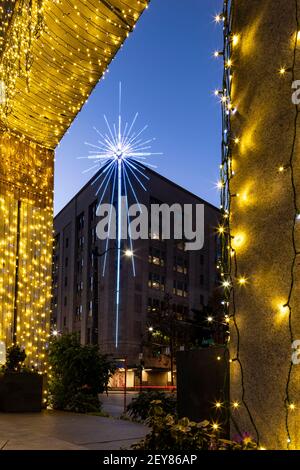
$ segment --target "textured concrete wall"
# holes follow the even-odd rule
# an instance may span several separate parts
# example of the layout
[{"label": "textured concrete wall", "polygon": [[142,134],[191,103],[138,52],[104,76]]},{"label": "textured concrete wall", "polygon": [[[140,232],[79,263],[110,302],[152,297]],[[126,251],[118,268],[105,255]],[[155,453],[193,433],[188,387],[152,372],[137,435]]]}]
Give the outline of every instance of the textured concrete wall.
[{"label": "textured concrete wall", "polygon": [[[288,164],[291,156],[294,130],[297,129],[296,149],[293,159],[296,192],[300,192],[300,163],[299,154],[300,120],[295,124],[296,109],[291,100],[293,75],[289,71],[281,77],[278,71],[282,66],[292,67],[297,23],[296,12],[297,0],[263,0],[237,1],[233,1],[233,32],[239,34],[239,42],[233,49],[233,82],[232,101],[239,111],[232,118],[233,133],[240,138],[240,143],[233,150],[233,164],[236,174],[231,183],[231,192],[240,194],[232,201],[232,233],[235,237],[232,244],[236,247],[239,273],[249,279],[246,286],[236,286],[237,323],[240,333],[240,358],[244,371],[245,399],[259,432],[261,446],[275,449],[286,448],[288,437],[285,424],[285,407],[286,385],[291,359],[291,338],[289,330],[289,308],[283,308],[289,296],[293,256],[292,233],[295,213],[291,180],[291,167],[279,173],[279,166]],[[293,367],[289,389],[290,401],[297,407],[290,411],[288,421],[291,438],[290,448],[300,448],[300,365]],[[300,257],[297,257],[294,271],[295,282],[291,300],[291,325],[294,331],[294,339],[300,339]],[[231,369],[231,400],[242,400],[241,371],[238,363],[233,361]],[[242,432],[247,431],[256,436],[245,406],[233,413]],[[299,40],[296,55],[295,79],[300,79],[300,44]],[[232,327],[232,357],[236,354],[237,334]],[[298,228],[295,229],[296,245],[300,248],[298,241]],[[300,1],[298,0],[299,18],[300,20]],[[233,435],[235,430],[232,424]]]}]

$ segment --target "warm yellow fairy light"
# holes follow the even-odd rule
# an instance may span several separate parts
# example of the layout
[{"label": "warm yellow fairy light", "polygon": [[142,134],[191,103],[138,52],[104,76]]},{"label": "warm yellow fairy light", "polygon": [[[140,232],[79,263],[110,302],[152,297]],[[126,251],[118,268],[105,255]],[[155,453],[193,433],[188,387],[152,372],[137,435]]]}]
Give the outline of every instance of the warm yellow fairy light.
[{"label": "warm yellow fairy light", "polygon": [[289,310],[288,306],[286,304],[282,305],[283,304],[279,305],[279,309],[281,314],[284,315],[288,314]]},{"label": "warm yellow fairy light", "polygon": [[282,166],[281,165],[278,169],[279,172],[283,172],[284,171],[284,167]]},{"label": "warm yellow fairy light", "polygon": [[220,361],[221,359],[221,357],[219,356],[217,356],[217,360]]},{"label": "warm yellow fairy light", "polygon": [[217,185],[216,185],[219,190],[221,190],[224,186],[224,185],[223,181],[218,181]]},{"label": "warm yellow fairy light", "polygon": [[239,285],[243,286],[247,283],[247,279],[244,277],[240,277],[238,280]]},{"label": "warm yellow fairy light", "polygon": [[226,64],[229,69],[232,65],[232,60],[230,59],[229,58]]},{"label": "warm yellow fairy light", "polygon": [[295,409],[295,405],[296,404],[293,403],[289,404],[289,409],[292,411],[296,410]]},{"label": "warm yellow fairy light", "polygon": [[298,31],[297,34],[297,41],[300,41],[300,31]]},{"label": "warm yellow fairy light", "polygon": [[220,425],[217,423],[213,423],[212,426],[213,430],[217,431],[218,429],[219,431]]},{"label": "warm yellow fairy light", "polygon": [[237,144],[241,141],[240,140],[237,136],[234,140],[234,143]]},{"label": "warm yellow fairy light", "polygon": [[225,230],[224,226],[219,226],[218,229],[217,228],[219,234],[223,234],[225,231]]},{"label": "warm yellow fairy light", "polygon": [[214,19],[215,19],[216,24],[217,23],[220,23],[222,20],[222,16],[219,14],[217,14]]},{"label": "warm yellow fairy light", "polygon": [[223,281],[222,286],[225,288],[229,288],[230,286],[230,282],[228,280],[224,280],[226,281]]},{"label": "warm yellow fairy light", "polygon": [[220,402],[216,402],[215,405],[215,407],[219,409],[220,407],[221,409],[222,404]]},{"label": "warm yellow fairy light", "polygon": [[233,46],[236,46],[239,42],[239,35],[235,34],[234,34],[232,38],[232,42]]},{"label": "warm yellow fairy light", "polygon": [[232,403],[233,408],[235,409],[239,408],[240,405],[239,402],[236,401]]},{"label": "warm yellow fairy light", "polygon": [[279,70],[279,74],[282,75],[282,76],[286,74],[286,67],[281,67]]},{"label": "warm yellow fairy light", "polygon": [[207,319],[207,320],[209,323],[213,322],[213,317],[212,316],[208,316]]}]

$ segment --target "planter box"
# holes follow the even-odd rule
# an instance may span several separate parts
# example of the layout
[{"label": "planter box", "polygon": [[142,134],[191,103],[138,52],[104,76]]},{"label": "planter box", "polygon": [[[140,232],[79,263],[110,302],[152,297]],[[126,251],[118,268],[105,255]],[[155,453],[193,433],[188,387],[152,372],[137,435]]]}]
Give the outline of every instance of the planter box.
[{"label": "planter box", "polygon": [[17,413],[28,412],[40,412],[42,407],[43,380],[43,376],[38,374],[22,372],[23,373],[6,372],[4,375],[0,376],[0,411],[5,412]]},{"label": "planter box", "polygon": [[[218,411],[214,406],[215,401],[225,402],[229,402],[229,383],[228,366],[224,359],[225,348],[220,346],[219,346],[184,352],[178,352],[176,360],[177,368],[177,385],[178,411],[179,417],[187,417],[192,420],[198,422],[206,420],[226,422],[227,419],[225,407]],[[228,431],[227,426],[222,425],[226,435]],[[219,356],[222,360],[216,360]]]}]

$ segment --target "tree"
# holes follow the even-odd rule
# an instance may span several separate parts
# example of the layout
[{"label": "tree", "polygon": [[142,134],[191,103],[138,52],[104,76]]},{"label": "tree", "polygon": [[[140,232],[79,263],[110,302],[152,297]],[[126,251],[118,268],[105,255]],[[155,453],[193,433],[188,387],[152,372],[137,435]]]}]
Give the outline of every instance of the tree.
[{"label": "tree", "polygon": [[225,321],[222,305],[222,298],[220,292],[216,289],[212,294],[207,305],[203,306],[201,310],[193,310],[185,316],[179,315],[174,309],[172,303],[172,297],[168,294],[165,295],[163,305],[160,309],[150,313],[148,317],[149,321],[148,338],[146,345],[150,347],[154,355],[160,355],[163,349],[169,349],[171,376],[171,383],[174,384],[174,368],[176,353],[183,345],[185,350],[208,346],[211,344],[225,344],[228,338],[228,326]]},{"label": "tree", "polygon": [[49,355],[49,361],[51,368],[51,376],[49,385],[50,401],[53,407],[57,409],[80,412],[99,411],[101,407],[98,394],[102,393],[107,387],[108,382],[115,369],[115,363],[106,356],[101,354],[97,345],[81,345],[77,335],[75,334],[68,334],[56,338],[50,346]]},{"label": "tree", "polygon": [[170,360],[171,378],[171,384],[174,385],[174,368],[176,352],[180,349],[181,346],[187,346],[191,337],[191,324],[187,318],[179,318],[178,313],[173,308],[171,304],[172,298],[169,294],[165,294],[163,305],[159,310],[149,314],[149,334],[148,343],[153,352],[160,354],[163,348],[168,348]]}]

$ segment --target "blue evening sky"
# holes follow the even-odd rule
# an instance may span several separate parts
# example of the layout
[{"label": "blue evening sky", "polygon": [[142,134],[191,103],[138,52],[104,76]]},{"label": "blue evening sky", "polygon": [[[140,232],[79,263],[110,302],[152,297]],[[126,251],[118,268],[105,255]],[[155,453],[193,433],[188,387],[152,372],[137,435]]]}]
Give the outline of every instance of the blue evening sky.
[{"label": "blue evening sky", "polygon": [[148,10],[143,14],[134,31],[127,40],[111,65],[105,79],[100,81],[82,110],[63,139],[56,153],[55,180],[55,214],[61,209],[91,177],[93,173],[82,173],[90,165],[89,161],[77,158],[87,155],[89,149],[84,142],[97,143],[97,135],[93,127],[105,131],[104,112],[110,121],[116,121],[118,109],[118,82],[122,81],[123,93],[123,121],[131,120],[138,110],[139,114],[136,128],[140,128],[148,123],[149,127],[144,137],[157,137],[152,148],[153,152],[163,152],[163,156],[150,158],[157,167],[157,171],[178,184],[217,206],[220,198],[214,184],[218,181],[221,133],[220,122],[220,109],[213,91],[221,85],[222,63],[213,57],[213,52],[222,46],[222,27],[214,23],[213,18],[222,8],[222,0],[152,0]]}]

